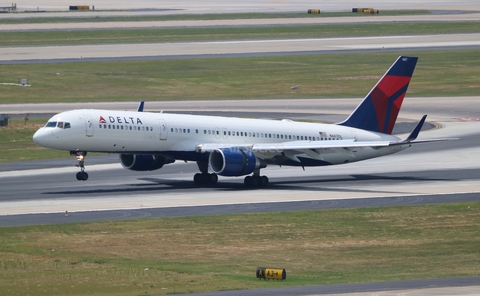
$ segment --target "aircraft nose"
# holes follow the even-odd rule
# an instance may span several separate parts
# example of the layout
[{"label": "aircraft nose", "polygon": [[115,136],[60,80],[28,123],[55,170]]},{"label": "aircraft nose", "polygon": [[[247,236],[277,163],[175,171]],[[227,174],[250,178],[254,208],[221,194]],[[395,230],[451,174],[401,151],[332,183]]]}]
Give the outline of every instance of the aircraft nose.
[{"label": "aircraft nose", "polygon": [[40,128],[33,136],[33,141],[37,144],[41,146],[47,147],[47,145],[49,141],[51,133],[46,131],[44,128]]}]

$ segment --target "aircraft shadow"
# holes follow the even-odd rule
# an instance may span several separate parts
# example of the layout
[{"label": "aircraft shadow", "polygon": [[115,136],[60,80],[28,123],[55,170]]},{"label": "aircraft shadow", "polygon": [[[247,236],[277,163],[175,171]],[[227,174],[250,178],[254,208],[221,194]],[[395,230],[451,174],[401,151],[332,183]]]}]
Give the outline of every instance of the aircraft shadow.
[{"label": "aircraft shadow", "polygon": [[[43,192],[44,195],[74,195],[79,194],[90,195],[94,194],[109,195],[121,193],[152,193],[156,192],[160,193],[178,189],[187,191],[195,189],[195,193],[200,192],[208,192],[209,190],[220,191],[233,191],[270,190],[285,190],[331,192],[359,192],[366,193],[370,192],[393,193],[396,191],[383,191],[353,188],[348,185],[359,185],[358,183],[366,182],[371,185],[370,181],[380,184],[384,184],[389,182],[397,185],[401,182],[424,181],[430,182],[437,181],[447,182],[458,180],[454,178],[435,178],[425,177],[403,176],[369,175],[350,175],[348,176],[339,176],[334,178],[330,177],[321,179],[296,177],[278,181],[271,181],[267,188],[253,188],[247,187],[241,182],[228,182],[228,180],[221,180],[217,184],[209,186],[198,186],[193,181],[177,180],[171,180],[159,178],[137,178],[150,183],[134,184],[127,184],[110,188],[97,188],[85,190],[69,190],[49,192]],[[333,186],[338,186],[338,183],[342,183],[342,187],[322,187],[317,184],[330,184]]]}]

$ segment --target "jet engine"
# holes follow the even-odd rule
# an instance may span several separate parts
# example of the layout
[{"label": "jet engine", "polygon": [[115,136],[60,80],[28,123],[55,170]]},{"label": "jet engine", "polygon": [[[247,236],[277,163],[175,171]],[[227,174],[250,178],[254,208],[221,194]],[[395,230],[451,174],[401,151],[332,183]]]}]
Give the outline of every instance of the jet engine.
[{"label": "jet engine", "polygon": [[209,160],[209,165],[211,170],[215,173],[219,175],[226,176],[238,176],[247,175],[253,172],[254,170],[266,167],[266,163],[262,160],[257,158],[252,152],[244,149],[234,148],[221,148],[215,150],[210,153]]},{"label": "jet engine", "polygon": [[137,171],[149,171],[156,170],[162,168],[166,164],[172,163],[176,160],[158,155],[150,155],[128,154],[120,154],[120,161],[122,166],[127,169]]}]

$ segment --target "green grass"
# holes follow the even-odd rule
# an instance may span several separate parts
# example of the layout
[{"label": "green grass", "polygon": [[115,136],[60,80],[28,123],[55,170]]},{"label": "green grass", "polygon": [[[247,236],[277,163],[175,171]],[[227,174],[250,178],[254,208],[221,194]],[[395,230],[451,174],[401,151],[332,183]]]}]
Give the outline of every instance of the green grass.
[{"label": "green grass", "polygon": [[427,22],[423,23],[395,23],[320,25],[294,26],[271,26],[227,28],[173,28],[118,30],[80,30],[68,31],[64,30],[54,31],[14,32],[1,32],[0,46],[54,45],[64,45],[133,43],[178,42],[225,40],[262,39],[305,38],[350,37],[425,34],[470,33],[480,33],[480,22],[443,22],[435,23]]},{"label": "green grass", "polygon": [[[420,56],[407,96],[461,96],[478,95],[480,88],[480,57],[478,49],[469,50],[371,53],[315,55],[297,55],[278,57],[257,57],[132,61],[99,62],[93,63],[69,63],[1,65],[0,82],[17,82],[18,78],[28,78],[31,87],[0,85],[0,103],[15,103],[32,102],[36,103],[61,102],[144,100],[224,99],[279,98],[363,97],[371,88],[400,54]],[[298,89],[292,90],[291,85],[301,85]]]},{"label": "green grass", "polygon": [[0,127],[0,149],[2,152],[0,155],[0,163],[5,162],[23,161],[45,159],[50,159],[64,157],[68,156],[68,153],[44,148],[37,145],[32,141],[32,137],[36,130],[45,124],[46,119],[32,119],[25,123],[22,119],[9,120],[9,127]]},{"label": "green grass", "polygon": [[[327,284],[479,275],[480,269],[479,243],[480,203],[331,210],[173,218],[0,228],[0,290],[9,295],[47,295],[58,294],[81,295],[124,295],[180,293]],[[286,268],[287,280],[283,282],[257,280],[254,273],[257,266]]]},{"label": "green grass", "polygon": [[[72,12],[71,17],[39,18],[32,18],[0,19],[0,24],[36,23],[67,23],[101,22],[150,21],[171,21],[194,20],[222,20],[245,19],[259,19],[282,18],[307,18],[330,17],[357,16],[370,17],[370,18],[375,16],[358,13],[346,12],[323,12],[319,15],[303,13],[243,13],[221,14],[183,14],[156,16],[129,16],[119,17],[97,16],[89,16],[90,12]],[[388,10],[379,12],[383,15],[395,16],[402,15],[421,15],[430,14],[431,12],[427,10]]]},{"label": "green grass", "polygon": [[[68,152],[49,149],[36,145],[32,140],[33,134],[42,126],[47,122],[48,118],[35,118],[29,119],[26,123],[21,119],[10,119],[8,127],[0,127],[0,151],[3,151],[0,155],[0,163],[11,162],[50,159],[63,158],[71,157]],[[93,153],[89,153],[89,156],[105,155],[106,154]],[[75,161],[72,157],[72,163]]]}]

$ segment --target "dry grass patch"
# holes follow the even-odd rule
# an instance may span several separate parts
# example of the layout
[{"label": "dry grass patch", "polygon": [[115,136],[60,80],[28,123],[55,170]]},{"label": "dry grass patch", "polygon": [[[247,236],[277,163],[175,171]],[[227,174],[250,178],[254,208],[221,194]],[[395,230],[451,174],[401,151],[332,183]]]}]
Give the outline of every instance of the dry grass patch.
[{"label": "dry grass patch", "polygon": [[286,267],[288,273],[287,280],[274,286],[304,285],[466,275],[477,275],[480,271],[479,243],[480,203],[465,204],[362,209],[349,209],[279,213],[190,217],[24,227],[0,228],[0,250],[2,257],[0,264],[0,277],[9,278],[3,285],[13,289],[27,286],[37,292],[38,274],[41,270],[47,271],[42,277],[43,287],[48,291],[67,291],[69,286],[94,288],[97,295],[113,295],[178,293],[270,287],[272,283],[255,280],[254,273],[256,266]]}]

